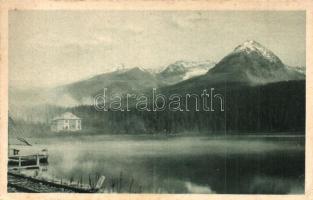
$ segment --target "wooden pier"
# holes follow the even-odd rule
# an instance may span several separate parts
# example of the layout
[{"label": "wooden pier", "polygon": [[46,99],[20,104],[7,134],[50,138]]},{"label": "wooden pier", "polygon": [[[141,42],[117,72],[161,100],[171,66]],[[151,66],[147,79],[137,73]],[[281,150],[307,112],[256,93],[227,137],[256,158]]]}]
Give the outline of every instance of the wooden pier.
[{"label": "wooden pier", "polygon": [[35,154],[33,155],[19,155],[9,156],[8,163],[8,180],[7,184],[8,188],[8,192],[16,192],[39,193],[50,193],[54,192],[61,193],[94,193],[99,192],[103,184],[105,178],[102,175],[95,186],[79,184],[74,185],[71,181],[69,182],[63,179],[58,179],[52,179],[52,180],[35,175],[36,176],[29,176],[22,172],[29,171],[37,172],[40,171],[45,171],[48,164],[48,154]]},{"label": "wooden pier", "polygon": [[36,154],[34,155],[15,155],[9,156],[8,162],[8,166],[9,170],[32,169],[39,169],[41,166],[49,164],[48,163],[48,155],[44,154]]},{"label": "wooden pier", "polygon": [[66,183],[60,183],[32,177],[17,173],[13,172],[8,172],[8,192],[18,192],[39,193],[53,193],[51,192],[58,193],[95,193],[99,192],[104,180],[103,176],[99,179],[96,187],[94,188],[87,188],[64,184]]}]

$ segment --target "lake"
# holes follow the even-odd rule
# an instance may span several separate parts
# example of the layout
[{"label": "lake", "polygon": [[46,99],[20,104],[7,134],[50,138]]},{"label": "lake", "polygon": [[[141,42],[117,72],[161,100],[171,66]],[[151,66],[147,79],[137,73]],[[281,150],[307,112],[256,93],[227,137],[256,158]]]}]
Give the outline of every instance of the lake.
[{"label": "lake", "polygon": [[76,181],[79,180],[87,184],[96,182],[96,178],[101,175],[105,175],[104,192],[159,193],[208,193],[231,194],[295,194],[304,192],[305,140],[303,136],[235,136],[223,137],[201,136],[161,136],[139,135],[132,136],[126,135],[102,135],[88,136],[72,134],[68,135],[49,138],[34,139],[38,148],[47,148],[49,152],[49,165],[45,175]]}]

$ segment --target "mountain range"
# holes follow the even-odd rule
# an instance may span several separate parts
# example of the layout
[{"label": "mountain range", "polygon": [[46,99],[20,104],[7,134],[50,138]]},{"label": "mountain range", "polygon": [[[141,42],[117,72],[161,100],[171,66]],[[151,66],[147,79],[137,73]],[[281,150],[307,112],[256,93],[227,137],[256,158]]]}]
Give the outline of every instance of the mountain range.
[{"label": "mountain range", "polygon": [[251,85],[262,85],[275,82],[298,80],[305,80],[305,67],[291,67],[286,65],[271,51],[257,42],[250,40],[239,45],[231,52],[223,58],[217,63],[208,60],[199,62],[193,61],[178,61],[167,66],[159,72],[153,73],[150,71],[140,67],[129,69],[117,70],[112,72],[100,74],[93,77],[50,89],[39,89],[38,91],[30,90],[16,90],[10,87],[10,103],[19,105],[28,103],[33,105],[48,104],[67,107],[85,104],[89,105],[93,103],[93,97],[102,92],[104,88],[108,88],[110,93],[122,95],[128,93],[143,93],[152,88],[158,88],[161,90],[169,92],[174,90],[185,91],[191,91],[202,87],[213,86],[228,83]]},{"label": "mountain range", "polygon": [[224,88],[225,87],[234,87],[244,85],[254,86],[261,85],[265,85],[271,83],[286,81],[305,80],[305,74],[303,68],[299,69],[299,67],[291,67],[284,64],[274,53],[257,42],[253,41],[247,41],[238,46],[231,52],[222,59],[206,73],[178,83],[174,85],[171,85],[161,88],[162,92],[168,94],[176,92],[181,93],[188,93],[205,88],[216,87]]}]

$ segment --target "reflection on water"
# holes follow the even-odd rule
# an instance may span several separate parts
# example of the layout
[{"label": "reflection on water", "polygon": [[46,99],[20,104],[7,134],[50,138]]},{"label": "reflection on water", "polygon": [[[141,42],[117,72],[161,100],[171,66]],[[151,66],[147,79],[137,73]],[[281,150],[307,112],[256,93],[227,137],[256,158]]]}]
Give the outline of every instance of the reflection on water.
[{"label": "reflection on water", "polygon": [[94,177],[101,175],[107,176],[104,188],[105,192],[177,193],[256,193],[271,194],[304,193],[304,137],[230,137],[226,138],[197,136],[193,137],[137,136],[78,136],[76,137],[52,138],[43,140],[38,142],[49,149],[49,170],[46,172],[52,175],[69,179],[79,179],[86,183],[92,181]]}]

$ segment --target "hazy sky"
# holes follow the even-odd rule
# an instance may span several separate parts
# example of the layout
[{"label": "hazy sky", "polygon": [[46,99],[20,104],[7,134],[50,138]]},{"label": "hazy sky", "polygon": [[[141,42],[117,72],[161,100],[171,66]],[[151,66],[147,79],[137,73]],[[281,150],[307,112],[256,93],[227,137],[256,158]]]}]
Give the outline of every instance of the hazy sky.
[{"label": "hazy sky", "polygon": [[250,12],[244,11],[240,12],[220,11],[170,11],[11,11],[9,15],[9,70],[10,84],[14,86],[52,86],[70,82],[108,71],[122,64],[128,67],[140,66],[146,68],[155,68],[162,67],[178,60],[191,60],[195,61],[212,60],[217,62],[237,46],[247,40],[255,40],[272,50],[287,65],[305,65],[305,12]]}]

